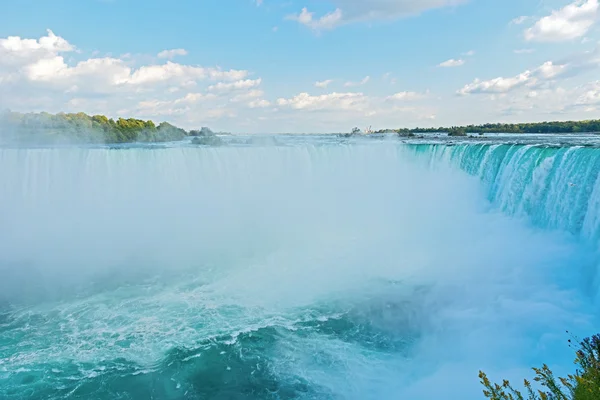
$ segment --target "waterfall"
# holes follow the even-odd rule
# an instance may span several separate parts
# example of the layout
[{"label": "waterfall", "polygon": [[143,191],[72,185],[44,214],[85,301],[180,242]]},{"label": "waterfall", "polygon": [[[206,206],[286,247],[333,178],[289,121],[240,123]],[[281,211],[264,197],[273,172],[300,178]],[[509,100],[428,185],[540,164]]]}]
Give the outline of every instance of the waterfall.
[{"label": "waterfall", "polygon": [[414,145],[414,151],[435,165],[440,165],[438,161],[446,161],[479,178],[484,185],[489,200],[500,208],[505,214],[527,217],[537,226],[548,229],[562,230],[592,241],[600,240],[600,149],[580,146],[564,147],[541,145],[498,144],[470,144],[453,146],[437,145]]},{"label": "waterfall", "polygon": [[308,138],[286,145],[270,143],[216,147],[0,149],[0,397],[4,399],[157,398],[170,400],[239,397],[288,399],[481,398],[477,372],[481,368],[495,378],[526,378],[530,367],[546,362],[559,374],[569,373],[572,360],[565,329],[585,336],[598,327],[591,295],[600,219],[599,150],[503,144],[454,146],[376,142],[345,143]]}]

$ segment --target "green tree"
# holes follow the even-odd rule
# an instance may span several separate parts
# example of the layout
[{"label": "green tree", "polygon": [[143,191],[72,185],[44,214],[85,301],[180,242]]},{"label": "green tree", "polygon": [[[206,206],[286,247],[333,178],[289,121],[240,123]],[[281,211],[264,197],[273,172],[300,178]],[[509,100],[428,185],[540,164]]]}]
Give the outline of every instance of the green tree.
[{"label": "green tree", "polygon": [[543,365],[542,368],[532,368],[535,373],[534,381],[543,388],[535,390],[530,381],[524,379],[525,395],[513,387],[508,380],[504,380],[502,384],[492,384],[485,373],[480,371],[479,376],[484,389],[483,393],[486,398],[493,400],[545,400],[600,400],[600,335],[596,335],[585,339],[579,344],[579,349],[577,349],[575,362],[578,366],[576,373],[565,378],[555,378],[553,373],[547,365]]}]

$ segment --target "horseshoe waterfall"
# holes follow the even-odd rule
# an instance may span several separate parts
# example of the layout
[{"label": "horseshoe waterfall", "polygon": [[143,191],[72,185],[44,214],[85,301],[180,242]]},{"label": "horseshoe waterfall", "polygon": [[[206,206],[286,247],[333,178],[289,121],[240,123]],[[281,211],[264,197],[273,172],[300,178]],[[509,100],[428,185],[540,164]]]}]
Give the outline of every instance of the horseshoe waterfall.
[{"label": "horseshoe waterfall", "polygon": [[600,210],[600,148],[574,142],[558,145],[473,140],[460,143],[384,140],[340,140],[311,135],[301,139],[283,137],[215,147],[178,144],[163,146],[28,148],[0,148],[0,399],[479,399],[478,370],[516,380],[528,375],[529,367],[548,363],[557,374],[569,374],[573,356],[566,330],[582,337],[598,330]]}]

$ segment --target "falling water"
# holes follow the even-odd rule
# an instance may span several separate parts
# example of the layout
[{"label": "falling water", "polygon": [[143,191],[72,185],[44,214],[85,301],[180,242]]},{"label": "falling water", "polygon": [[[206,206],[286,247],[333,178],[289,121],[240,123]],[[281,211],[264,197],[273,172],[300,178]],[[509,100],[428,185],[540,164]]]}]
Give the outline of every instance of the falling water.
[{"label": "falling water", "polygon": [[388,141],[350,144],[310,139],[288,145],[106,149],[0,149],[0,327],[0,397],[4,399],[201,399],[210,398],[285,399],[480,398],[477,370],[484,369],[496,377],[525,378],[529,367],[546,361],[559,372],[568,371],[572,359],[564,329],[587,335],[597,326],[590,277],[594,277],[599,223],[598,150],[585,148],[548,148],[520,145],[411,145]]}]

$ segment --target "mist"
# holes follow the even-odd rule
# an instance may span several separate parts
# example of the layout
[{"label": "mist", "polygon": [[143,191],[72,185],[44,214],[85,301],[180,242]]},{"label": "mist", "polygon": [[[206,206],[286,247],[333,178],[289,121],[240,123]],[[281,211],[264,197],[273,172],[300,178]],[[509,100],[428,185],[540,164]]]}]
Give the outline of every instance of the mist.
[{"label": "mist", "polygon": [[[342,398],[481,398],[477,372],[482,368],[496,378],[529,378],[528,368],[546,362],[560,374],[572,360],[566,329],[585,336],[597,325],[589,284],[597,260],[594,248],[567,232],[537,228],[526,219],[502,214],[490,201],[480,180],[441,158],[433,169],[405,146],[387,143],[348,146],[283,146],[104,150],[100,149],[0,149],[0,274],[0,306],[16,315],[57,313],[64,321],[69,338],[10,361],[8,367],[22,367],[36,359],[88,361],[122,356],[150,369],[174,346],[193,347],[200,340],[226,333],[234,337],[271,326],[286,327],[285,340],[271,363],[275,375],[292,374]],[[334,320],[343,313],[400,343],[402,350],[387,353],[337,338],[295,334],[299,323],[316,314],[319,321]],[[131,342],[126,353],[112,347],[100,333],[113,329]],[[76,329],[75,314],[91,323]],[[104,343],[94,348],[85,347],[92,339]],[[325,364],[316,361],[316,354],[328,358]]]}]

